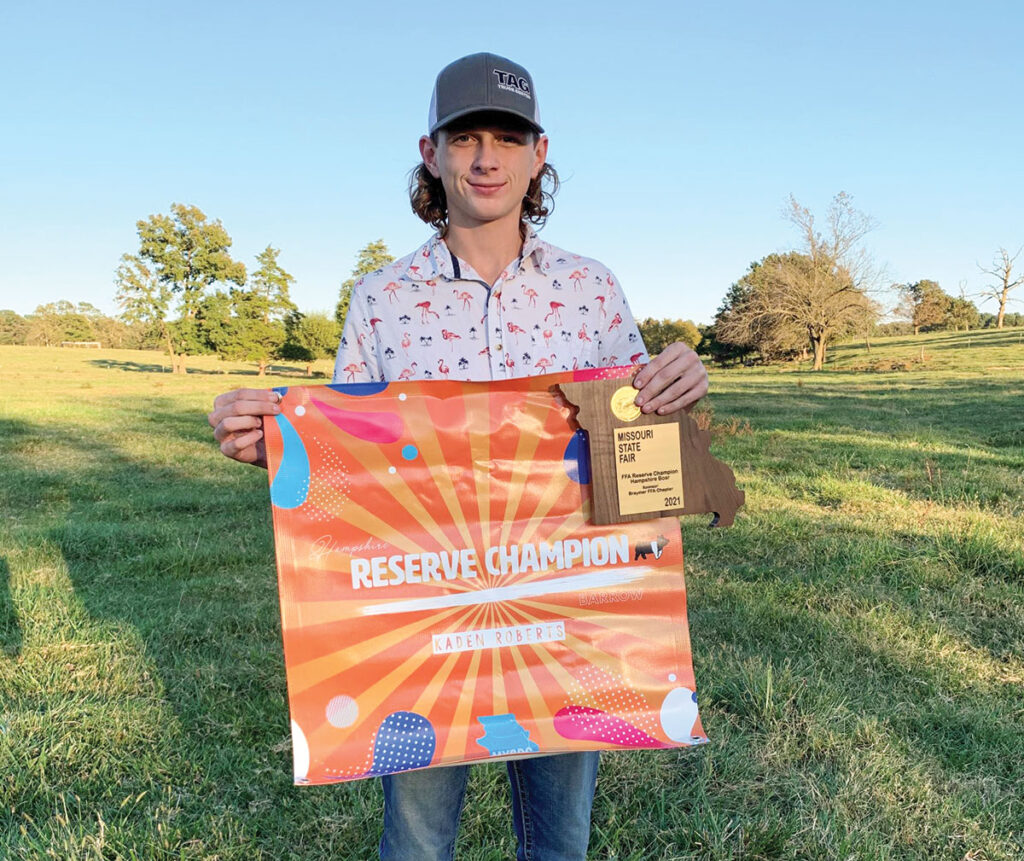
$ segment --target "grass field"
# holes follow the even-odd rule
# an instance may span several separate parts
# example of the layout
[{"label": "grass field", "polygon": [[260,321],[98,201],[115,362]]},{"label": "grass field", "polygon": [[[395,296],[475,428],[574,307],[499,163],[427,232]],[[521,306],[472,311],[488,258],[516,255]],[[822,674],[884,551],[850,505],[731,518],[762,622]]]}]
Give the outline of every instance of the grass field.
[{"label": "grass field", "polygon": [[[602,761],[590,854],[598,859],[1021,859],[1024,844],[1024,331],[1012,330],[899,338],[836,348],[822,374],[797,365],[712,372],[714,453],[732,465],[748,498],[731,529],[707,530],[704,517],[684,520],[691,633],[703,720],[713,743],[695,750],[609,754]],[[188,376],[171,376],[157,353],[0,348],[0,859],[373,859],[381,804],[376,783],[293,788],[266,474],[222,459],[211,440],[205,414],[215,393],[237,386],[307,382],[294,367],[260,381],[244,366],[197,358]],[[503,766],[474,768],[459,850],[463,859],[511,858],[513,850]]]}]

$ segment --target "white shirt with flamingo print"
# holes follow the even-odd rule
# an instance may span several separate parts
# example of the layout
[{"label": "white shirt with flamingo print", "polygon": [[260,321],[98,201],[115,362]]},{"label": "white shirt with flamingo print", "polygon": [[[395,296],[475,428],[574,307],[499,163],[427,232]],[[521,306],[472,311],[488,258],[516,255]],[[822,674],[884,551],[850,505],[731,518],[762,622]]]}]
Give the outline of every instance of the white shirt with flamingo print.
[{"label": "white shirt with flamingo print", "polygon": [[633,317],[615,276],[599,262],[566,252],[529,233],[520,258],[504,270],[493,285],[488,285],[466,262],[455,257],[437,234],[413,253],[361,278],[354,286],[334,371],[334,383],[416,379],[499,380],[567,370],[648,362],[648,356]]}]

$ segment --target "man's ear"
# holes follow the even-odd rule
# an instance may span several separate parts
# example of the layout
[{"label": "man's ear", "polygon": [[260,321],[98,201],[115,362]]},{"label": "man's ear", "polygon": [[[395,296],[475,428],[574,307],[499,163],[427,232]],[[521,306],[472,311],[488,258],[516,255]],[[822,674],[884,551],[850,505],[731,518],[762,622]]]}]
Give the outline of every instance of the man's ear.
[{"label": "man's ear", "polygon": [[532,172],[532,178],[536,179],[547,159],[549,140],[546,135],[539,135],[535,147],[535,160]]},{"label": "man's ear", "polygon": [[423,163],[428,171],[434,178],[439,178],[440,172],[437,163],[437,147],[429,136],[423,135],[419,141],[419,149]]}]

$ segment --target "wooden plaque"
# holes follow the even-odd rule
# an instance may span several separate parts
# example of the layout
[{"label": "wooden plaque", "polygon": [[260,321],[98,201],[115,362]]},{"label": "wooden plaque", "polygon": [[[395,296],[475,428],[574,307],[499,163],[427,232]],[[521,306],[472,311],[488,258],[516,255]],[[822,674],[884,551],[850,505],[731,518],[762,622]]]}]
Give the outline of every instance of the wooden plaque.
[{"label": "wooden plaque", "polygon": [[744,504],[744,493],[737,489],[732,469],[709,454],[710,433],[700,429],[688,414],[681,411],[669,416],[640,413],[633,403],[636,392],[628,380],[622,378],[558,384],[567,402],[578,408],[576,419],[581,428],[588,433],[592,478],[592,522],[598,525],[686,514],[713,513],[712,526],[727,526],[733,523],[736,510]]}]

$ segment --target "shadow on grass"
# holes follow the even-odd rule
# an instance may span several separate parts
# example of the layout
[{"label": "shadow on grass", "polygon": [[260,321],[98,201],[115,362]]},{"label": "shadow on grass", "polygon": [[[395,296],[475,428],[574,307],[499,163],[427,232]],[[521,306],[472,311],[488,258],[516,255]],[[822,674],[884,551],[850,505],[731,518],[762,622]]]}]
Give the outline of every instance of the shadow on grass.
[{"label": "shadow on grass", "polygon": [[[708,705],[740,718],[750,730],[766,735],[811,722],[823,731],[832,710],[877,726],[914,760],[921,755],[940,765],[940,781],[963,775],[1000,784],[1009,796],[1020,774],[1024,728],[1007,719],[1017,698],[1014,684],[994,687],[980,675],[972,681],[953,675],[946,660],[918,661],[903,640],[928,633],[921,607],[905,629],[888,628],[884,617],[872,625],[872,607],[847,603],[851,596],[835,592],[835,606],[808,606],[784,590],[716,588],[714,605],[691,610],[692,624],[701,632],[694,649]],[[834,766],[835,750],[800,751],[809,761]],[[731,657],[714,666],[701,659],[700,641],[706,643],[705,659],[723,650]],[[954,640],[963,636],[963,628],[954,623],[943,626]],[[892,606],[897,617],[908,608],[896,601]],[[840,724],[840,731],[852,732],[854,726]],[[765,667],[764,677],[749,667]],[[776,668],[773,674],[766,672],[769,663]]]},{"label": "shadow on grass", "polygon": [[741,517],[728,535],[695,528],[692,521],[685,524],[688,564],[717,574],[726,581],[773,593],[777,603],[814,614],[836,613],[838,619],[884,608],[933,632],[941,632],[967,649],[983,652],[993,666],[1019,659],[1024,632],[1014,610],[1024,601],[1024,554],[1008,539],[980,530],[927,530],[926,525],[890,531],[867,522],[835,522],[827,509],[814,514],[765,512]]},{"label": "shadow on grass", "polygon": [[954,445],[1007,445],[1024,426],[1021,409],[1024,385],[1010,386],[1006,380],[990,379],[928,381],[912,375],[900,378],[866,379],[863,373],[838,371],[829,374],[832,381],[807,380],[778,383],[759,381],[729,380],[724,391],[715,393],[711,401],[720,420],[725,413],[749,420],[757,429],[783,430],[819,427],[826,431],[852,429],[903,437],[924,435]]},{"label": "shadow on grass", "polygon": [[[153,417],[151,459],[137,438],[130,452],[118,426],[85,435],[62,423],[0,425],[0,454],[6,467],[0,489],[13,510],[28,513],[19,524],[19,540],[56,548],[64,559],[74,596],[97,626],[56,636],[110,643],[116,657],[92,689],[84,684],[79,694],[40,693],[52,710],[84,708],[82,695],[111,722],[108,737],[92,730],[96,752],[62,766],[65,757],[52,751],[48,773],[54,786],[68,786],[107,819],[136,818],[136,846],[145,846],[165,783],[182,787],[176,821],[181,843],[196,841],[214,854],[246,833],[249,846],[269,846],[267,857],[288,857],[283,846],[320,857],[308,844],[337,838],[338,824],[323,826],[326,837],[309,833],[314,823],[326,822],[343,803],[361,823],[378,821],[379,791],[374,784],[296,792],[291,786],[291,750],[266,471],[227,461],[217,451],[203,416],[164,405]],[[21,636],[9,626],[17,611],[0,580],[0,625],[8,624],[0,642],[6,649]],[[375,827],[345,829],[354,857],[371,857]],[[120,813],[109,786],[150,799],[131,813]],[[55,800],[43,791],[22,808],[42,824]],[[233,837],[210,837],[210,819],[214,814]],[[118,733],[118,720],[145,728],[133,733]],[[48,507],[48,495],[57,490],[63,495],[60,507]],[[127,686],[137,694],[108,695],[107,689]],[[48,457],[39,457],[40,440],[44,440]],[[196,456],[198,439],[209,445]]]},{"label": "shadow on grass", "polygon": [[22,640],[22,631],[10,592],[10,569],[5,559],[0,557],[0,653],[7,657],[17,657],[21,650]]},{"label": "shadow on grass", "polygon": [[[620,836],[619,857],[653,857],[621,851],[639,827],[647,836],[701,834],[712,815],[724,823],[747,823],[769,784],[778,815],[765,826],[773,848],[795,839],[842,841],[848,832],[886,841],[875,810],[864,812],[838,801],[821,820],[819,807],[861,776],[859,756],[885,758],[888,740],[909,759],[928,760],[946,805],[908,815],[894,801],[882,816],[918,828],[920,858],[973,848],[947,845],[944,827],[955,815],[971,816],[997,835],[1013,832],[1006,815],[1024,742],[1010,691],[976,682],[939,655],[921,662],[903,643],[934,632],[1001,656],[1021,634],[1013,626],[1013,602],[992,600],[983,581],[927,590],[915,563],[931,555],[928,536],[908,529],[901,546],[882,535],[787,513],[766,529],[762,523],[688,537],[687,553],[707,570],[690,581],[690,615],[703,711],[713,740],[716,722],[735,725],[744,754],[717,749],[715,768],[689,776],[688,795],[704,803],[687,807],[660,798],[677,788],[645,778],[643,792],[630,794],[614,767],[602,778],[602,808],[630,826]],[[165,405],[154,416],[153,440],[180,456],[161,461],[126,451],[116,428],[87,437],[57,424],[19,424],[0,440],[7,467],[3,486],[16,505],[41,510],[51,489],[65,492],[67,504],[38,526],[38,539],[54,543],[64,557],[76,595],[93,619],[137,632],[159,681],[161,707],[172,711],[177,727],[122,753],[125,765],[77,781],[75,791],[111,819],[118,811],[108,791],[112,775],[126,793],[149,793],[157,782],[181,787],[180,844],[190,839],[211,857],[238,835],[207,842],[212,811],[228,816],[247,837],[246,853],[264,849],[269,857],[325,857],[328,846],[344,846],[344,857],[373,857],[379,810],[378,792],[372,782],[296,791],[291,788],[286,700],[266,477],[264,472],[223,461],[209,441],[209,457],[189,464],[179,458],[209,436],[201,416]],[[744,854],[743,830],[728,828],[714,858]],[[40,822],[52,817],[54,797],[41,791],[25,808]],[[781,764],[765,768],[761,750],[780,743],[792,739],[792,752]],[[835,715],[871,720],[880,738],[853,738],[856,725]],[[905,775],[880,772],[876,780],[897,797]],[[159,746],[160,765],[149,772],[130,764]],[[41,436],[55,456],[42,462],[31,446]],[[154,810],[149,800],[138,808],[139,822],[147,822]],[[651,819],[651,802],[665,806],[664,819]],[[826,857],[821,845],[800,857]],[[772,682],[763,667],[783,668]],[[875,625],[873,607],[887,609]],[[984,798],[969,786],[986,784]]]},{"label": "shadow on grass", "polygon": [[[90,364],[98,368],[131,372],[154,373],[171,373],[171,364],[155,363],[146,363],[109,359],[90,360]],[[265,375],[297,377],[308,380],[325,379],[326,375],[318,371],[307,377],[305,367],[279,365],[268,365],[265,370]],[[186,374],[191,375],[202,375],[219,376],[223,375],[242,376],[260,376],[257,368],[249,369],[213,369],[186,367]]]},{"label": "shadow on grass", "polygon": [[[896,350],[918,350],[923,346],[926,352],[940,350],[960,350],[969,349],[966,345],[968,340],[979,348],[1016,346],[1024,340],[1024,328],[1009,328],[1002,330],[983,329],[969,332],[951,332],[946,335],[927,333],[922,337],[908,336],[904,338],[891,340],[887,339],[875,349],[880,353]],[[839,351],[851,344],[844,344],[837,347]],[[857,347],[859,342],[853,342],[852,346]]]}]

